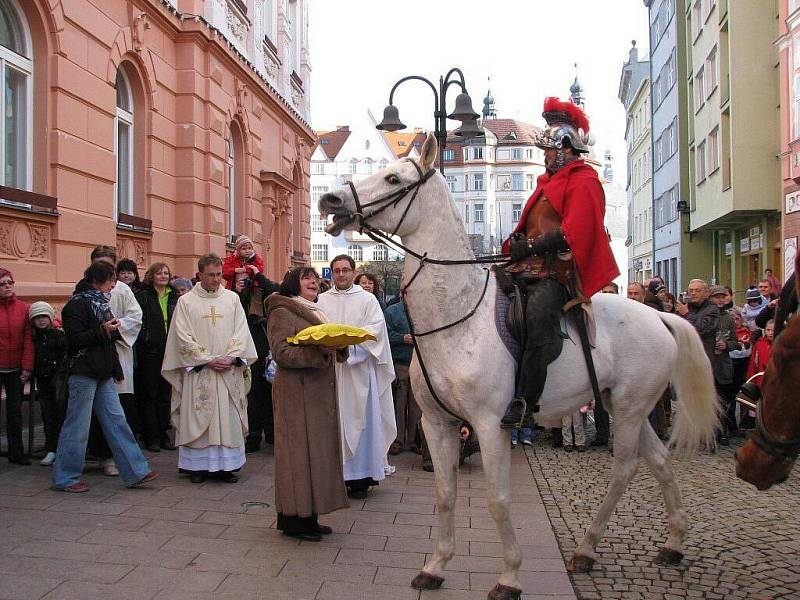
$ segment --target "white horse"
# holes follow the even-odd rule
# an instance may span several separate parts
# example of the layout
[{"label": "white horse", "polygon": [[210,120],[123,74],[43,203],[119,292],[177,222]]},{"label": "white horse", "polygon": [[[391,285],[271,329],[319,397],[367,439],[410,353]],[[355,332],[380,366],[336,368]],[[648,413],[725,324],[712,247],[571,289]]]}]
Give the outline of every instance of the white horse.
[{"label": "white horse", "polygon": [[[679,406],[670,444],[685,451],[712,442],[717,418],[716,397],[711,370],[699,338],[692,326],[681,318],[617,296],[598,294],[591,299],[597,328],[593,356],[605,407],[614,417],[614,475],[605,500],[568,565],[572,570],[590,570],[597,557],[594,550],[620,497],[635,474],[639,455],[643,456],[661,486],[668,515],[669,535],[656,560],[673,565],[680,562],[688,523],[666,450],[646,418],[670,383],[677,394]],[[488,600],[519,599],[521,592],[518,577],[521,555],[510,516],[510,445],[508,432],[500,429],[500,420],[515,391],[515,361],[497,334],[494,315],[496,284],[491,276],[485,296],[479,301],[486,282],[486,270],[478,264],[439,265],[426,262],[406,291],[405,300],[416,332],[428,331],[460,320],[478,305],[473,317],[435,334],[418,338],[418,347],[437,395],[450,410],[470,422],[478,435],[486,478],[489,510],[497,526],[504,553],[504,570]],[[431,172],[437,152],[436,141],[430,134],[423,146],[418,164],[408,158],[392,163],[384,171],[321,198],[319,212],[335,216],[327,231],[337,236],[343,229],[358,229],[360,220],[379,230],[398,234],[406,248],[435,259],[474,259],[466,233],[442,175]],[[420,589],[435,589],[443,582],[445,566],[454,554],[454,512],[459,452],[458,421],[436,403],[422,374],[417,353],[411,366],[412,387],[423,412],[423,426],[435,468],[436,503],[439,514],[439,535],[435,552],[411,585]],[[536,420],[543,424],[561,424],[559,419],[591,401],[593,395],[577,332],[570,326],[560,357],[550,365]],[[420,260],[406,254],[404,280],[406,286],[420,267]]]}]

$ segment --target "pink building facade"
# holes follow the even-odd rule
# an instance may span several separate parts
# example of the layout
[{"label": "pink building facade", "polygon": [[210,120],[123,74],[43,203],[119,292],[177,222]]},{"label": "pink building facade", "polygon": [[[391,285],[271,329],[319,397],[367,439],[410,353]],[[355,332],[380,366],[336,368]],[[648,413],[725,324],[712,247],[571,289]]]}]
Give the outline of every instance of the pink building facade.
[{"label": "pink building facade", "polygon": [[0,265],[14,271],[19,296],[63,304],[88,263],[90,250],[99,243],[117,246],[119,257],[133,258],[142,270],[157,259],[169,263],[176,274],[193,277],[197,257],[209,251],[224,255],[235,235],[248,234],[264,257],[269,275],[279,278],[288,266],[307,262],[310,248],[309,161],[316,139],[307,121],[309,77],[306,0],[0,0],[0,67],[3,75],[0,205]]},{"label": "pink building facade", "polygon": [[780,115],[781,149],[780,155],[783,199],[782,204],[783,274],[786,279],[794,271],[794,262],[800,237],[800,0],[779,0],[779,36],[777,43],[780,65]]}]

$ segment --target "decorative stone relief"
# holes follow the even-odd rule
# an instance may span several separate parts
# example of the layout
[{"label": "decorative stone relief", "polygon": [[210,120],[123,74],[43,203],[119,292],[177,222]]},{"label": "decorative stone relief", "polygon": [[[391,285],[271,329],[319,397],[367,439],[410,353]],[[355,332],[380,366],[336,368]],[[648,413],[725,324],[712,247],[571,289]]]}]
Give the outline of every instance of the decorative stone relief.
[{"label": "decorative stone relief", "polygon": [[237,84],[236,97],[237,113],[244,114],[246,107],[246,100],[248,93],[247,86],[244,84]]},{"label": "decorative stone relief", "polygon": [[135,17],[134,17],[132,29],[133,45],[134,50],[138,53],[141,52],[144,46],[144,32],[151,27],[147,16],[145,13],[141,13]]},{"label": "decorative stone relief", "polygon": [[47,224],[34,222],[30,223],[18,221],[5,220],[0,222],[0,256],[17,259],[25,259],[33,261],[48,261],[51,247],[51,227]]},{"label": "decorative stone relief", "polygon": [[235,11],[228,5],[226,13],[226,21],[230,32],[234,39],[244,47],[248,26]]}]

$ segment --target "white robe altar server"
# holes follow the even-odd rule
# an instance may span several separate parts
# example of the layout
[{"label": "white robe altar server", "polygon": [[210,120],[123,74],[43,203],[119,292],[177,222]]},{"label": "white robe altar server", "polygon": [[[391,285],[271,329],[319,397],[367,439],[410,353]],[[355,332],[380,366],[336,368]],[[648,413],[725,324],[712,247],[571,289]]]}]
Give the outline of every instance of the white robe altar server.
[{"label": "white robe altar server", "polygon": [[358,499],[366,498],[368,487],[384,479],[387,451],[397,435],[391,387],[395,374],[384,316],[377,298],[353,283],[355,276],[355,263],[351,257],[343,255],[334,259],[331,265],[335,287],[319,296],[318,303],[330,322],[361,327],[371,332],[378,339],[352,346],[347,363],[336,363],[336,375],[343,448],[344,476],[350,497]]},{"label": "white robe altar server", "polygon": [[248,430],[246,394],[250,386],[250,374],[248,366],[257,360],[257,354],[238,295],[222,287],[222,262],[218,256],[209,253],[198,261],[199,283],[178,300],[168,336],[162,375],[172,386],[172,421],[176,429],[176,444],[179,448],[179,468],[190,472],[192,483],[202,483],[211,472],[219,479],[231,483],[237,480],[235,473],[245,462],[244,438]]}]

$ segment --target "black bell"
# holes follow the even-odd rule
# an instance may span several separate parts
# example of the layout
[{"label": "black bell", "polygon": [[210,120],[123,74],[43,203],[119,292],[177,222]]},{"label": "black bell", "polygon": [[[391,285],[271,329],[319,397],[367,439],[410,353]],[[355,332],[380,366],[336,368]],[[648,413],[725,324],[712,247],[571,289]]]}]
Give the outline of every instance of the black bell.
[{"label": "black bell", "polygon": [[453,135],[466,138],[477,138],[484,137],[485,133],[482,128],[479,127],[475,119],[465,121],[457,130],[453,131]]},{"label": "black bell", "polygon": [[385,107],[384,111],[383,120],[375,127],[379,130],[392,132],[407,128],[406,125],[401,122],[399,118],[399,111],[394,105],[390,104]]},{"label": "black bell", "polygon": [[476,113],[472,107],[471,99],[468,94],[463,92],[457,96],[455,104],[455,110],[448,117],[449,119],[458,120],[464,122],[471,120],[476,120],[480,115]]}]

